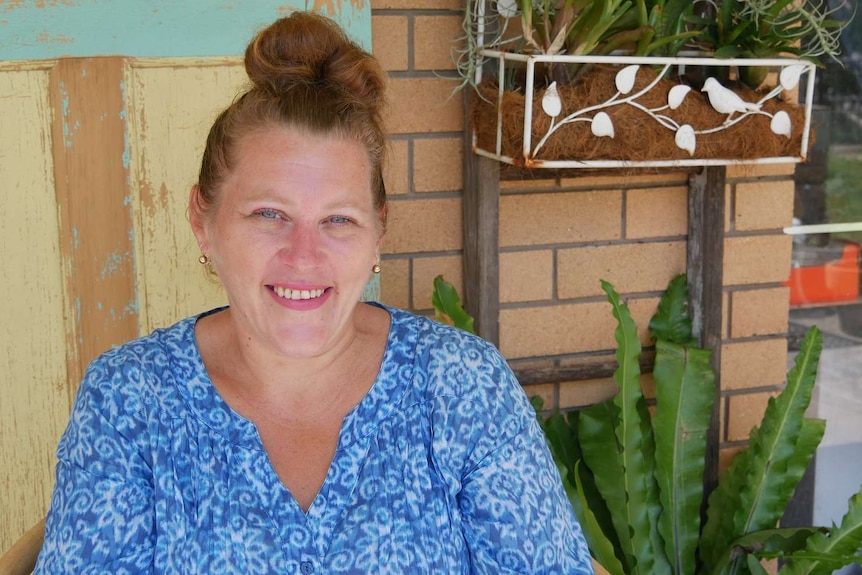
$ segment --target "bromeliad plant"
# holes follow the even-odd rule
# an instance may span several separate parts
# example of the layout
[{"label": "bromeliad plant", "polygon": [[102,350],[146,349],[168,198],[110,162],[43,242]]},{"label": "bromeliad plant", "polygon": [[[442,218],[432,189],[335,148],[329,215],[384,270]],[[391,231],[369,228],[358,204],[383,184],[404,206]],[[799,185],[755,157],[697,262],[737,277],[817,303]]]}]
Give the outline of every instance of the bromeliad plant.
[{"label": "bromeliad plant", "polygon": [[651,415],[641,388],[638,358],[642,348],[630,312],[609,283],[601,282],[618,324],[616,330],[618,368],[614,376],[620,392],[604,403],[564,414],[559,412],[541,421],[592,554],[611,575],[691,575],[764,574],[761,559],[784,558],[779,575],[825,574],[856,561],[862,538],[862,491],[853,496],[841,525],[827,528],[777,528],[778,521],[822,438],[826,422],[804,418],[815,380],[822,336],[815,327],[808,332],[781,394],[770,400],[761,425],[751,431],[749,446],[735,457],[729,468],[720,475],[718,488],[709,495],[705,524],[701,520],[704,461],[711,408],[714,397],[714,376],[709,363],[711,352],[693,344],[687,310],[688,291],[684,275],[672,280],[649,326],[655,341],[655,416]]}]

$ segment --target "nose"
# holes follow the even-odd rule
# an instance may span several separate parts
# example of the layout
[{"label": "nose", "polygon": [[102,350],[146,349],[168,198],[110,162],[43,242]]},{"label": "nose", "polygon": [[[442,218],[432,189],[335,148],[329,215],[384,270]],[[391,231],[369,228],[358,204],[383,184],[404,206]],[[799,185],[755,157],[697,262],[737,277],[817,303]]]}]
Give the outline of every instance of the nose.
[{"label": "nose", "polygon": [[316,226],[296,222],[285,235],[283,243],[279,251],[279,259],[285,264],[295,268],[314,267],[320,262],[322,251],[322,240],[320,232]]}]

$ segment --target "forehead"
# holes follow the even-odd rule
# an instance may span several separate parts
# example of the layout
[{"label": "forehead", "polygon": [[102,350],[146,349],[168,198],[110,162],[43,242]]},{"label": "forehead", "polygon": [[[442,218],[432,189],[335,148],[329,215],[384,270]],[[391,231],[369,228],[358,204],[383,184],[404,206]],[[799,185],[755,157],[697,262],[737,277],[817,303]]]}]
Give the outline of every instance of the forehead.
[{"label": "forehead", "polygon": [[238,141],[234,156],[234,165],[225,183],[239,185],[243,188],[263,190],[270,188],[277,190],[304,189],[320,191],[334,191],[371,193],[371,165],[367,151],[361,142],[333,134],[320,134],[292,127],[272,126],[253,131],[245,135]]}]

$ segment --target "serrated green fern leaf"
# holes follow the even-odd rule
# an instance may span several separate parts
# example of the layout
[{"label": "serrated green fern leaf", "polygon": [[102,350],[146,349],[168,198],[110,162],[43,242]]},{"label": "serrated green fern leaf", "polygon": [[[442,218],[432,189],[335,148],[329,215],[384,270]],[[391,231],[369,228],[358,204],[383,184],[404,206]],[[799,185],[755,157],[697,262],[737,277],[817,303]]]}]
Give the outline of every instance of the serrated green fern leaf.
[{"label": "serrated green fern leaf", "polygon": [[736,455],[727,469],[720,474],[717,487],[708,497],[707,517],[698,547],[701,561],[711,575],[720,575],[723,565],[727,564],[732,549],[730,544],[740,535],[734,531],[733,516],[739,504],[739,498],[742,487],[748,480],[748,473],[750,450],[746,449]]},{"label": "serrated green fern leaf", "polygon": [[593,511],[593,507],[583,495],[586,491],[580,477],[583,466],[582,462],[577,463],[574,475],[577,489],[576,493],[580,496],[579,505],[582,515],[581,522],[586,540],[593,556],[611,575],[628,575],[616,554],[617,550],[613,541],[606,535]]},{"label": "serrated green fern leaf", "polygon": [[807,418],[803,420],[799,435],[793,453],[788,462],[786,477],[786,489],[794,492],[810,463],[823,437],[826,427],[825,420]]},{"label": "serrated green fern leaf", "polygon": [[656,312],[648,325],[654,340],[662,340],[679,344],[686,344],[692,341],[691,322],[688,312],[688,298],[689,294],[686,275],[682,274],[677,276],[669,283],[668,287],[662,295]]},{"label": "serrated green fern leaf", "polygon": [[441,276],[437,276],[434,280],[434,290],[432,294],[432,304],[435,310],[435,319],[440,322],[452,325],[458,328],[473,334],[475,333],[473,317],[468,314],[462,306],[457,290]]},{"label": "serrated green fern leaf", "polygon": [[656,566],[655,554],[664,550],[654,548],[653,534],[655,527],[651,520],[650,509],[658,506],[658,501],[650,501],[650,495],[655,493],[649,483],[656,481],[650,471],[655,462],[647,463],[646,456],[650,447],[645,443],[652,441],[649,425],[643,425],[643,416],[648,413],[640,382],[640,369],[638,360],[641,350],[641,346],[636,327],[628,309],[620,300],[619,296],[608,282],[602,281],[602,287],[613,310],[613,314],[617,321],[615,336],[617,347],[616,358],[619,365],[613,376],[620,390],[612,400],[619,411],[615,434],[620,447],[619,460],[624,480],[626,497],[624,515],[631,531],[631,551],[636,559],[636,565],[631,575],[653,575]]},{"label": "serrated green fern leaf", "polygon": [[821,348],[821,336],[817,327],[812,327],[806,335],[794,365],[787,377],[787,384],[777,398],[770,399],[761,425],[751,431],[749,442],[749,457],[748,481],[742,485],[739,504],[734,516],[734,525],[737,536],[773,527],[777,524],[793,491],[786,481],[789,462],[793,458],[797,440],[801,429],[805,411],[810,403],[812,389],[815,382],[818,362]]},{"label": "serrated green fern leaf", "polygon": [[[862,489],[850,498],[847,512],[843,518],[840,526],[832,528],[828,534],[817,532],[808,539],[805,549],[791,556],[792,562],[786,565],[779,571],[779,575],[829,575],[834,570],[854,562],[854,558],[862,546]],[[822,559],[804,559],[806,552],[822,555]]]},{"label": "serrated green fern leaf", "polygon": [[715,377],[709,363],[711,352],[703,349],[690,348],[659,340],[656,347],[656,357],[653,375],[656,382],[656,414],[654,418],[656,449],[656,476],[660,490],[662,512],[658,526],[665,543],[666,555],[672,564],[674,574],[683,575],[695,573],[696,567],[695,554],[700,536],[700,509],[703,498],[703,478],[707,437],[712,407],[715,396]]},{"label": "serrated green fern leaf", "polygon": [[620,445],[616,438],[614,430],[619,416],[617,407],[609,400],[581,410],[578,419],[578,436],[584,462],[594,478],[594,484],[609,512],[616,539],[619,543],[619,557],[626,569],[626,573],[632,573],[635,565],[635,559],[631,529],[626,515],[627,497],[623,471],[619,459]]}]

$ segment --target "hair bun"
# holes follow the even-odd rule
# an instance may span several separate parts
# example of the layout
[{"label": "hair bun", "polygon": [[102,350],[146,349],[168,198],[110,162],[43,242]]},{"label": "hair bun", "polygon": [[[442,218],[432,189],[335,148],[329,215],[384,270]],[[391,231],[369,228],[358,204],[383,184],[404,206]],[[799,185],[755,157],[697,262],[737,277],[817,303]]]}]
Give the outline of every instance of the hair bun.
[{"label": "hair bun", "polygon": [[321,89],[336,90],[344,98],[376,111],[382,106],[385,81],[383,71],[374,57],[351,41],[339,26],[328,18],[309,12],[297,12],[278,20],[257,34],[245,51],[245,66],[247,74],[255,87],[277,96],[299,85]]}]

